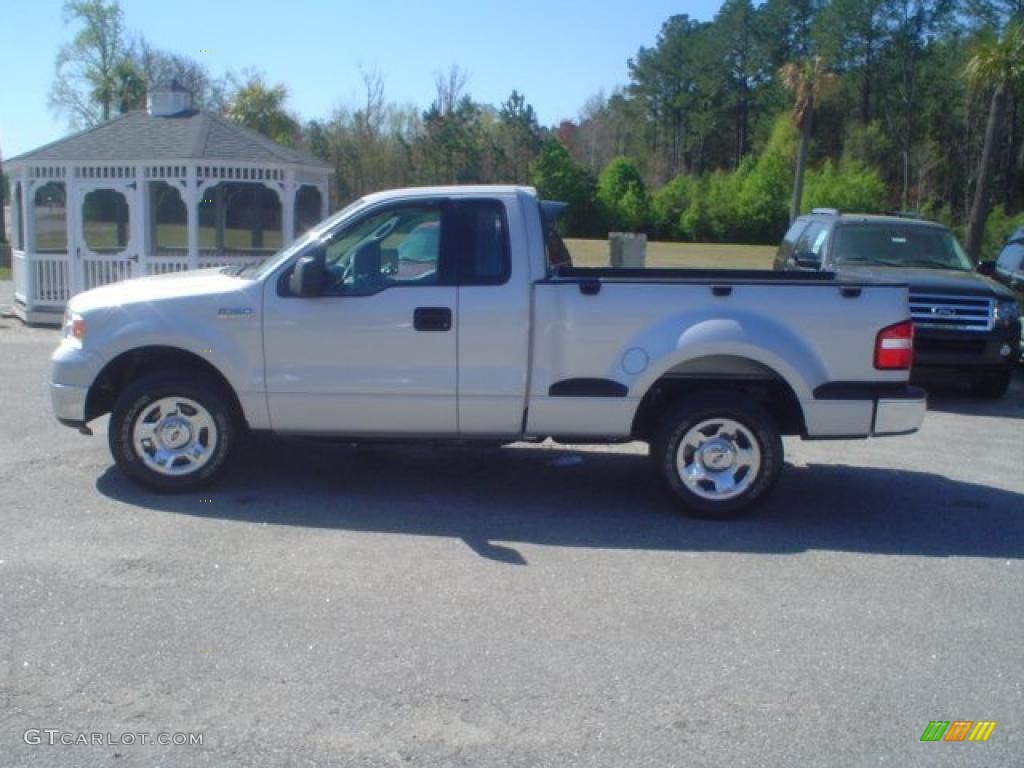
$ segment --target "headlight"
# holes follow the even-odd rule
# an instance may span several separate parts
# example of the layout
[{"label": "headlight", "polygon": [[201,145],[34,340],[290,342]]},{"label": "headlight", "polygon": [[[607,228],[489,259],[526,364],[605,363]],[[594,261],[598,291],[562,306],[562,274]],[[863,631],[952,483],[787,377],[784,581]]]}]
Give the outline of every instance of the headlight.
[{"label": "headlight", "polygon": [[994,318],[996,325],[1003,326],[1008,326],[1017,321],[1020,316],[1020,310],[1015,300],[1000,300],[996,302]]},{"label": "headlight", "polygon": [[86,332],[86,325],[83,317],[67,308],[64,315],[62,334],[64,341],[75,347],[81,348]]}]

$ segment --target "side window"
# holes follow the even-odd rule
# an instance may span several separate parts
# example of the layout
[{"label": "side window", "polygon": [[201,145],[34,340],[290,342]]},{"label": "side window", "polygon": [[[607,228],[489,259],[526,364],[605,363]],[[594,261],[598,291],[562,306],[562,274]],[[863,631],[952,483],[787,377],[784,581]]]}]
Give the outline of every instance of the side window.
[{"label": "side window", "polygon": [[997,260],[997,269],[1006,273],[1010,273],[1021,270],[1024,265],[1024,243],[1011,243],[1004,248]]},{"label": "side window", "polygon": [[468,201],[459,204],[461,235],[456,246],[459,276],[459,284],[464,285],[498,285],[506,282],[510,274],[509,242],[504,205],[497,201]]},{"label": "side window", "polygon": [[777,256],[779,260],[784,261],[789,258],[793,251],[795,243],[801,232],[806,227],[808,222],[804,219],[797,218],[791,225],[787,231],[780,246]]},{"label": "side window", "polygon": [[414,204],[390,208],[372,213],[342,229],[325,243],[328,280],[324,294],[366,296],[397,285],[434,285],[439,283],[442,224],[442,210],[439,204],[418,205]]},{"label": "side window", "polygon": [[797,240],[794,246],[794,258],[799,262],[809,263],[815,261],[820,262],[825,241],[827,237],[827,229],[823,222],[811,222]]}]

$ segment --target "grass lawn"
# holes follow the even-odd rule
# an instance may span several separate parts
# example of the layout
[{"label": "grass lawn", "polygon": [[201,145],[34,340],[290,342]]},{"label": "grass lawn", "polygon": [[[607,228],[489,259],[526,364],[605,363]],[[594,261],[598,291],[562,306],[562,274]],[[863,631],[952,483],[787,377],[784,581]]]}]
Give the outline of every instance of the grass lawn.
[{"label": "grass lawn", "polygon": [[[117,229],[115,224],[88,222],[86,226],[86,240],[92,248],[107,249],[117,247]],[[158,242],[165,247],[187,248],[187,234],[186,227],[182,225],[158,225]],[[41,250],[66,250],[66,241],[63,230],[43,230],[37,232],[37,247]],[[225,248],[233,251],[251,248],[251,232],[247,229],[226,229],[224,234]],[[216,230],[212,227],[201,227],[199,240],[201,249],[213,249],[216,245]],[[277,230],[265,230],[263,236],[265,249],[279,249],[281,245],[281,233]]]},{"label": "grass lawn", "polygon": [[[646,265],[652,267],[746,269],[771,269],[772,260],[777,249],[776,246],[659,242],[648,242]],[[597,267],[609,265],[609,245],[607,240],[565,239],[566,244],[577,266]]]},{"label": "grass lawn", "polygon": [[11,280],[12,278],[11,269],[8,267],[0,267],[0,280]]}]

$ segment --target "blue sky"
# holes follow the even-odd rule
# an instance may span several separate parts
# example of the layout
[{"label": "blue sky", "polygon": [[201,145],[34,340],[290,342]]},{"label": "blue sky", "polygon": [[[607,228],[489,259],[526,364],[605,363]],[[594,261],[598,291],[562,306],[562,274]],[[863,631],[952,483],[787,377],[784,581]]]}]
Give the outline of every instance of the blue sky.
[{"label": "blue sky", "polygon": [[[426,107],[433,97],[435,75],[455,63],[470,73],[469,91],[477,101],[498,104],[515,88],[524,93],[546,126],[576,115],[588,95],[627,82],[626,61],[641,46],[652,46],[663,21],[673,14],[686,13],[703,20],[713,17],[720,0],[690,2],[601,0],[520,0],[500,3],[483,0],[379,0],[375,2],[339,0],[292,0],[284,2],[221,0],[122,0],[128,33],[143,36],[158,47],[185,53],[207,64],[214,76],[251,67],[263,71],[271,82],[285,82],[292,96],[288,105],[304,119],[328,116],[338,105],[359,103],[361,93],[359,67],[378,69],[384,75],[387,100]],[[4,0],[4,65],[0,73],[0,149],[7,158],[66,135],[68,126],[46,106],[58,46],[71,38],[72,29],[63,25],[60,0]]]}]

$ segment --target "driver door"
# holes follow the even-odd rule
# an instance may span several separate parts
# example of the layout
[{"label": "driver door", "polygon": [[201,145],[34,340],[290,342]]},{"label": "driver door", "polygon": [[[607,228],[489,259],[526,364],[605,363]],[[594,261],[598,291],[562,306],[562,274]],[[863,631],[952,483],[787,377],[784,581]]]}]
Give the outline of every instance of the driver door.
[{"label": "driver door", "polygon": [[291,295],[287,285],[291,267],[265,283],[264,314],[265,379],[271,426],[276,431],[362,435],[451,435],[457,432],[457,356],[456,331],[457,294],[446,235],[451,217],[448,204],[441,200],[417,200],[377,206],[342,224],[319,243],[326,248],[327,282],[322,296],[308,299]]}]

